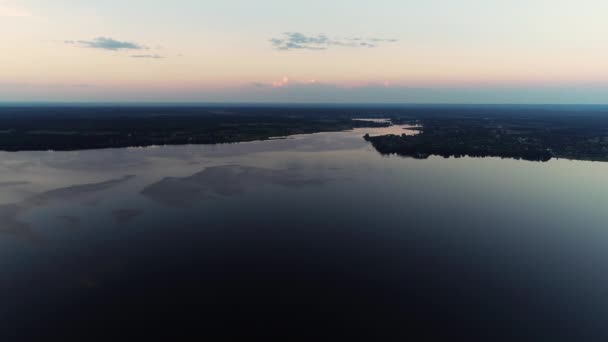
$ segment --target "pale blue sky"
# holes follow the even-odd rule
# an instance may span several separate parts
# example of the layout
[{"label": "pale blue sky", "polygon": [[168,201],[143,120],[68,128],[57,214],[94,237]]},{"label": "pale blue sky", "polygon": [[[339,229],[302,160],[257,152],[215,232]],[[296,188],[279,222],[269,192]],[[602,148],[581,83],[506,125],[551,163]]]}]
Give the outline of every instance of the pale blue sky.
[{"label": "pale blue sky", "polygon": [[205,1],[183,0],[168,1],[68,0],[0,0],[0,42],[3,52],[0,56],[0,101],[175,101],[352,102],[603,103],[608,102],[608,0],[524,0],[503,1],[459,0],[295,1]]}]

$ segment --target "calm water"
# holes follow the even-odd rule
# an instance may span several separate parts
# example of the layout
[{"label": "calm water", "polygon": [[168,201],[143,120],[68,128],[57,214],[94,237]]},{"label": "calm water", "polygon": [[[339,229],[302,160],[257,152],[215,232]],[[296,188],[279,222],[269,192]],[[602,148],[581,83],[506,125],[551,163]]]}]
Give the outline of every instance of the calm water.
[{"label": "calm water", "polygon": [[142,148],[73,152],[0,153],[0,338],[4,341],[19,341],[52,336],[88,338],[96,336],[142,339],[147,336],[175,338],[190,333],[219,340],[251,335],[297,336],[310,340],[361,338],[377,341],[399,340],[421,334],[427,338],[442,337],[514,341],[599,341],[608,339],[608,163],[556,160],[546,163],[493,159],[414,159],[381,156],[361,138],[365,133],[382,134],[384,129],[364,129],[351,132],[323,133],[278,140],[227,145]]}]

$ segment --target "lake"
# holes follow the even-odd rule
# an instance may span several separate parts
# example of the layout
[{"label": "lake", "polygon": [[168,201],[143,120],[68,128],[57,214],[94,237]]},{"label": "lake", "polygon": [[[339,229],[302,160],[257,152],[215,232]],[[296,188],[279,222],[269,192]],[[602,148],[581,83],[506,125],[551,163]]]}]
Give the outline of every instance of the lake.
[{"label": "lake", "polygon": [[399,342],[410,337],[521,341],[595,341],[608,339],[608,163],[558,160],[543,163],[491,158],[430,159],[422,160],[380,155],[361,137],[365,134],[395,133],[395,127],[296,136],[268,141],[221,145],[152,147],[65,152],[0,153],[0,337],[5,341],[20,341],[52,336],[80,338],[130,336],[137,340],[147,336],[174,338],[193,334],[218,340],[257,335],[314,340],[357,338]]}]

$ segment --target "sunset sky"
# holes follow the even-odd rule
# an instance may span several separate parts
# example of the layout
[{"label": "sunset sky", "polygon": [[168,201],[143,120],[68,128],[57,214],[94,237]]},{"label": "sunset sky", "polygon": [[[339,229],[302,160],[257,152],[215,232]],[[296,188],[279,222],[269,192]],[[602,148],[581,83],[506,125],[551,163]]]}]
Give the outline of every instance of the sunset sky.
[{"label": "sunset sky", "polygon": [[194,0],[53,0],[0,0],[0,102],[47,101],[254,102],[452,103],[608,103],[608,0],[404,0],[348,1],[230,0],[216,1]]}]

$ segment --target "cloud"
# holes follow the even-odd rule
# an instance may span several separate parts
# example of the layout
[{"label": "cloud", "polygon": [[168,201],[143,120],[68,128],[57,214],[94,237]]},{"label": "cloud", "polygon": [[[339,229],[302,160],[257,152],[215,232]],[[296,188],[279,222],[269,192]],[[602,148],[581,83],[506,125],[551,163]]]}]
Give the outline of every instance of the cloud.
[{"label": "cloud", "polygon": [[97,37],[90,41],[80,40],[76,41],[72,40],[67,40],[63,43],[89,48],[99,49],[112,51],[127,50],[147,50],[147,47],[136,43],[116,40],[112,38],[104,37]]},{"label": "cloud", "polygon": [[154,54],[142,54],[140,55],[131,55],[132,58],[153,59],[162,59],[166,57],[160,55]]},{"label": "cloud", "polygon": [[13,6],[1,5],[0,6],[0,17],[30,17],[31,13],[27,10],[23,8]]},{"label": "cloud", "polygon": [[286,76],[280,80],[272,82],[272,86],[276,88],[289,86],[290,82],[289,78]]},{"label": "cloud", "polygon": [[281,38],[274,38],[270,39],[271,45],[277,50],[283,51],[296,50],[326,50],[331,47],[369,48],[373,48],[385,43],[393,43],[399,41],[395,39],[371,38],[356,37],[344,38],[331,38],[323,34],[310,36],[297,32],[285,32]]},{"label": "cloud", "polygon": [[[244,84],[239,87],[194,91],[189,92],[181,88],[175,96],[184,96],[179,99],[184,101],[195,98],[199,101],[250,103],[341,103],[364,104],[376,103],[381,104],[423,104],[437,103],[460,104],[503,104],[542,104],[547,103],[566,104],[570,103],[599,104],[608,96],[608,85],[585,84],[556,86],[547,85],[505,84],[419,84],[396,80],[384,80],[380,79],[349,83],[334,83],[321,80],[311,80],[290,78],[288,85],[278,87],[273,85],[280,80]],[[150,101],[157,100],[160,94],[150,96]]]},{"label": "cloud", "polygon": [[301,85],[313,85],[319,83],[314,79],[308,79],[304,81],[293,81],[288,78],[290,77],[284,76],[282,79],[274,81],[269,84],[264,83],[260,82],[253,83],[253,86],[258,87],[265,87],[269,86],[273,88],[281,88],[288,87],[292,85],[298,86]]}]

